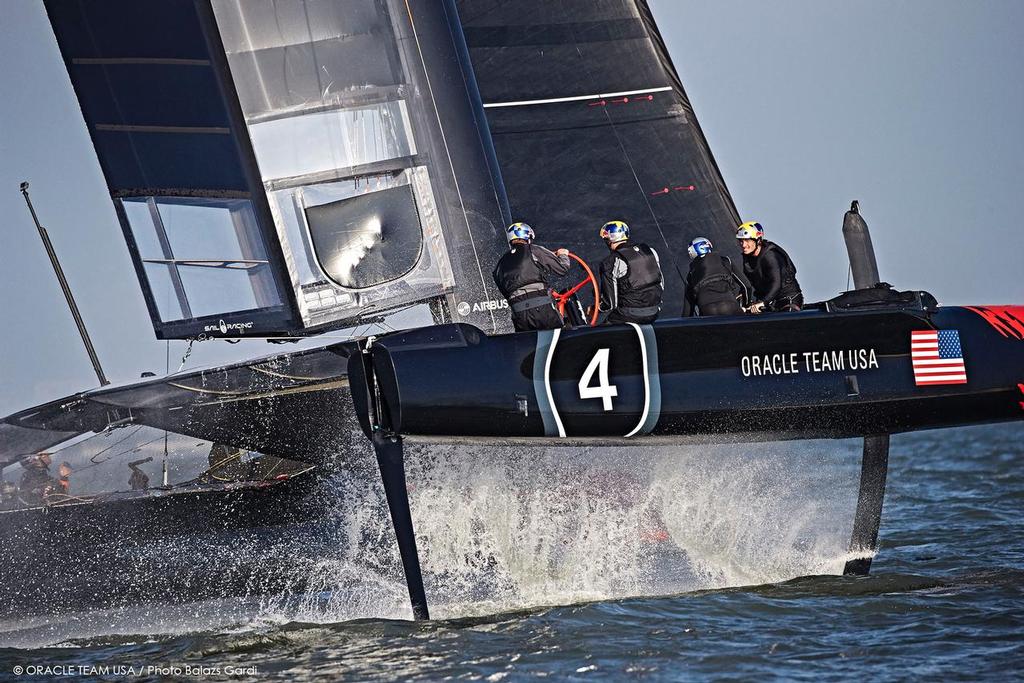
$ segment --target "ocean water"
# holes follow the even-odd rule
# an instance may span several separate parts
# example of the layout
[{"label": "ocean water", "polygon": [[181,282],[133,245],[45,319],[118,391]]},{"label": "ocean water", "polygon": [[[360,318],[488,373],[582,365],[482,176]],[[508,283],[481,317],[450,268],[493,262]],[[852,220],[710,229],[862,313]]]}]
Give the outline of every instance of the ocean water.
[{"label": "ocean water", "polygon": [[0,679],[179,680],[520,680],[546,678],[579,680],[922,679],[1021,679],[1024,668],[1024,426],[1018,423],[894,436],[879,548],[870,577],[836,577],[846,559],[859,466],[857,442],[529,451],[508,447],[470,451],[456,448],[412,449],[408,456],[410,492],[434,622],[410,623],[399,565],[372,470],[339,481],[328,532],[275,550],[293,555],[299,591],[184,604],[156,604],[0,622]]}]

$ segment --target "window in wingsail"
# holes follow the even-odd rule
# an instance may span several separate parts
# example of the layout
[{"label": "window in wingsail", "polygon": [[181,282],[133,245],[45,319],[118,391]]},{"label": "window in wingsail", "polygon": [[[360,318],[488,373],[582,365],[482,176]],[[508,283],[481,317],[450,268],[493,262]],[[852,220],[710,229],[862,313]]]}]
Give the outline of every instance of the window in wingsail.
[{"label": "window in wingsail", "polygon": [[[311,326],[387,306],[388,302],[418,300],[433,296],[441,296],[454,280],[445,250],[441,226],[426,168],[417,167],[393,172],[284,189],[268,193],[275,218],[281,232],[281,243],[295,274],[303,319]],[[379,237],[372,237],[378,231],[372,220],[375,215],[380,221]]]},{"label": "window in wingsail", "polygon": [[422,245],[422,234],[414,196],[409,186],[400,186],[306,208],[305,212],[312,240],[319,262],[332,280],[345,287],[361,289],[396,279],[412,270],[418,260]]},{"label": "window in wingsail", "polygon": [[162,197],[140,197],[121,200],[144,267],[149,286],[162,320],[166,322],[283,305],[283,297],[276,287],[267,256],[266,248],[261,240],[252,205],[248,200]]}]

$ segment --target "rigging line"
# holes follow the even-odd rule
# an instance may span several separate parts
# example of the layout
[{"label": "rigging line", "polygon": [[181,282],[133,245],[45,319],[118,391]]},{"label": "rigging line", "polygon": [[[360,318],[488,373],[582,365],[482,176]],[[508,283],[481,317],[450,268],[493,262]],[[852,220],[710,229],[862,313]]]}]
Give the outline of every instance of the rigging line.
[{"label": "rigging line", "polygon": [[138,425],[135,430],[127,434],[120,439],[109,445],[105,448],[90,456],[90,461],[95,464],[100,464],[100,462],[105,462],[120,454],[112,455],[102,461],[97,462],[96,458],[109,450],[122,443],[142,429],[142,425]]},{"label": "rigging line", "polygon": [[[265,475],[263,475],[262,480],[269,480],[271,476],[285,461],[285,459],[278,457],[277,461]],[[269,457],[275,457],[274,455]]]},{"label": "rigging line", "polygon": [[[102,434],[102,432],[97,432],[86,438],[78,440],[73,443],[66,445],[59,449],[43,449],[52,456],[69,449],[88,442]],[[66,440],[67,441],[74,439],[81,436],[87,432],[82,432]],[[26,453],[22,455],[32,455],[35,453]],[[136,427],[141,429],[141,426]]]},{"label": "rigging line", "polygon": [[[405,4],[412,32],[417,49],[433,107],[440,131],[442,140],[447,157],[466,224],[469,240],[476,262],[484,295],[487,296],[487,282],[483,272],[462,194],[457,175],[448,145],[446,136],[439,112],[416,29],[409,1],[405,0]],[[493,311],[488,311],[492,324],[492,330],[498,330],[496,318]]]},{"label": "rigging line", "polygon": [[[83,496],[61,493],[52,493],[46,497],[48,502],[45,504],[57,507],[64,506],[76,503],[91,503],[99,496]],[[59,498],[63,499],[50,502],[50,499]]]},{"label": "rigging line", "polygon": [[[640,181],[634,165],[625,148],[614,121],[606,108],[603,113],[607,119],[621,152],[629,167],[636,184],[667,250],[667,256],[672,257],[672,250],[659,221],[654,211],[649,198]],[[578,55],[585,68],[586,62],[575,36],[575,32],[569,23],[569,30]],[[673,266],[684,283],[686,278],[682,272],[676,259],[672,258]],[[561,3],[563,10],[565,9],[564,2]]]},{"label": "rigging line", "polygon": [[312,377],[293,375],[277,372],[272,370],[253,365],[255,366],[249,366],[251,370],[270,376],[297,381],[321,381],[333,378],[336,375],[331,375],[323,377]]},{"label": "rigging line", "polygon": [[309,385],[303,385],[240,396],[230,396],[223,398],[206,401],[196,401],[190,405],[197,407],[201,407],[217,405],[225,405],[229,403],[244,401],[260,400],[266,398],[276,398],[281,396],[338,389],[349,386],[348,378],[341,378],[335,381]]},{"label": "rigging line", "polygon": [[162,436],[159,436],[147,441],[139,443],[129,449],[118,452],[104,460],[82,468],[75,471],[81,471],[92,468],[90,467],[98,466],[116,458],[135,452],[139,452],[145,447],[158,442],[166,437]]},{"label": "rigging line", "polygon": [[[168,432],[165,428],[163,438],[163,451],[164,461],[162,470],[166,474],[168,453]],[[165,376],[170,374],[169,371],[170,341],[168,338],[166,347],[165,366]],[[162,483],[166,484],[166,480]]]},{"label": "rigging line", "polygon": [[186,350],[181,360],[181,363],[176,373],[179,373],[183,370],[188,359],[191,354],[193,345],[195,338],[188,340],[188,345]]}]

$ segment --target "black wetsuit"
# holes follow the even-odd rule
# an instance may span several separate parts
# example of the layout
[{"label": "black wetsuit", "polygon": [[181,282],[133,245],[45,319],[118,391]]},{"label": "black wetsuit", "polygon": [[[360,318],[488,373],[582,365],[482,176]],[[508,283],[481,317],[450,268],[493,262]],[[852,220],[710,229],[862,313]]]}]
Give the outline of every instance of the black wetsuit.
[{"label": "black wetsuit", "polygon": [[634,244],[626,242],[613,251],[600,263],[601,309],[609,312],[606,323],[622,323],[629,322],[645,324],[655,321],[660,311],[664,289],[662,273],[657,253],[650,247],[641,243]]},{"label": "black wetsuit", "polygon": [[516,331],[553,329],[562,327],[564,323],[549,294],[547,279],[549,275],[560,276],[567,274],[570,265],[568,256],[559,256],[541,246],[517,241],[510,244],[510,250],[499,260],[493,272],[494,280],[499,290],[508,301],[512,310],[512,320]]},{"label": "black wetsuit", "polygon": [[19,495],[23,502],[31,505],[42,504],[47,494],[54,489],[56,482],[49,474],[48,466],[35,455],[21,460],[23,472],[19,485]]},{"label": "black wetsuit", "polygon": [[803,295],[795,276],[796,268],[789,256],[780,246],[763,239],[759,256],[743,255],[743,269],[753,287],[755,300],[764,302],[768,310],[777,311],[799,311],[803,304]]},{"label": "black wetsuit", "polygon": [[693,259],[686,277],[683,316],[738,315],[742,313],[741,305],[747,301],[751,287],[746,277],[736,269],[730,258],[712,253]]}]

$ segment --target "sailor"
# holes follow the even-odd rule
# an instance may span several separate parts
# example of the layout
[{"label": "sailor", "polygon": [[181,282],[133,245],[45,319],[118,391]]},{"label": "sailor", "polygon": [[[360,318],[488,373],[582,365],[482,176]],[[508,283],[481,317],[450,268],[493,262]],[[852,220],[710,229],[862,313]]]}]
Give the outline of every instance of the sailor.
[{"label": "sailor", "polygon": [[6,510],[15,509],[18,505],[17,495],[18,487],[10,482],[4,480],[0,482],[0,510]]},{"label": "sailor", "polygon": [[65,496],[69,494],[70,486],[70,475],[72,474],[73,470],[70,464],[66,460],[59,465],[58,470],[59,477],[56,481],[56,492],[65,495]]},{"label": "sailor", "polygon": [[729,257],[713,254],[713,244],[705,237],[698,237],[690,242],[688,253],[691,260],[689,271],[685,279],[685,292],[682,316],[740,315],[743,311],[743,306],[749,297],[750,285],[746,277],[734,265]]},{"label": "sailor", "polygon": [[46,451],[23,458],[20,462],[24,470],[19,485],[19,496],[25,504],[36,505],[44,503],[46,496],[56,489],[56,482],[50,475],[48,469],[52,462],[51,455]]},{"label": "sailor", "polygon": [[141,469],[140,465],[152,461],[152,457],[145,458],[127,463],[131,473],[128,482],[129,487],[133,491],[147,490],[149,487],[149,476]]},{"label": "sailor", "polygon": [[795,277],[796,268],[789,256],[781,247],[765,239],[762,225],[756,222],[746,222],[739,226],[736,236],[743,255],[743,270],[753,287],[754,300],[749,309],[751,313],[760,313],[764,311],[799,311],[803,304],[803,296],[799,285]]},{"label": "sailor", "polygon": [[508,301],[512,311],[512,319],[516,331],[539,330],[561,328],[564,324],[549,293],[548,277],[553,276],[563,276],[569,271],[570,263],[567,249],[559,249],[554,252],[532,242],[535,236],[533,229],[527,223],[517,222],[507,227],[506,234],[509,244],[509,251],[501,257],[493,271],[494,280],[499,290]]},{"label": "sailor", "polygon": [[606,323],[650,323],[656,319],[661,309],[664,286],[658,253],[646,244],[629,242],[629,226],[621,221],[613,220],[604,224],[599,233],[611,252],[600,264],[600,309],[608,312]]}]

